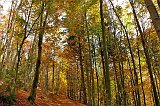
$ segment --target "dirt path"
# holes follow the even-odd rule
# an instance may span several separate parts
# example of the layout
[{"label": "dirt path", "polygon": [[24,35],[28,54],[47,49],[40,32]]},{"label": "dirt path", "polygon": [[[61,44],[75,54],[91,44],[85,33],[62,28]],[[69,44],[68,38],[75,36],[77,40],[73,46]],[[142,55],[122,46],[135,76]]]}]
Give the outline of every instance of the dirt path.
[{"label": "dirt path", "polygon": [[[79,102],[68,99],[65,95],[61,95],[57,96],[55,95],[51,96],[51,95],[48,97],[41,97],[43,96],[38,93],[37,94],[38,94],[36,100],[36,106],[86,106],[83,104],[79,103]],[[31,105],[28,101],[27,99],[29,95],[29,92],[27,91],[19,90],[16,94],[16,101],[17,101],[15,105],[12,106],[31,106]],[[7,106],[5,105],[4,105],[0,104],[0,106]]]}]

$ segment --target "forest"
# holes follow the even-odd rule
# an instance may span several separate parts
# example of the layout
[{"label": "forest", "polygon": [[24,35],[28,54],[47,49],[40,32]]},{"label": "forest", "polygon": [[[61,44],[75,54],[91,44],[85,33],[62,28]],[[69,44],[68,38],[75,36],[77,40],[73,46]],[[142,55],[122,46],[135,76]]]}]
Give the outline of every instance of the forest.
[{"label": "forest", "polygon": [[160,0],[0,0],[0,106],[160,106]]}]

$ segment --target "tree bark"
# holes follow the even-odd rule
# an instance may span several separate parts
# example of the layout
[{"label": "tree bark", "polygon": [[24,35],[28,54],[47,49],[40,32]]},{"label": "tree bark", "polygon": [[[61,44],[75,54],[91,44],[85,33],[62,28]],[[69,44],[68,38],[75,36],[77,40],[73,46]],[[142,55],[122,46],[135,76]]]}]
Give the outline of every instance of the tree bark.
[{"label": "tree bark", "polygon": [[87,62],[88,59],[87,54],[85,54],[84,59],[85,63],[85,67],[87,80],[87,86],[88,100],[88,105],[91,106],[92,106],[92,102],[91,93],[91,87],[90,80],[89,76],[90,76]]},{"label": "tree bark", "polygon": [[86,104],[87,104],[87,98],[86,89],[84,75],[83,63],[82,58],[82,49],[80,36],[78,36],[79,44],[79,57],[80,65],[81,73],[81,77],[82,83],[81,81],[82,86],[81,84],[82,88],[83,94],[83,101],[84,99],[83,103]]},{"label": "tree bark", "polygon": [[[134,71],[134,79],[133,79],[135,83],[133,84],[136,86],[138,86],[138,78],[136,66],[134,57],[132,49],[130,42],[130,41],[127,29],[126,28],[120,18],[115,9],[113,4],[111,0],[109,0],[113,8],[114,13],[115,11],[116,16],[118,19],[118,20],[123,28],[124,29],[127,40],[129,50],[131,57],[132,62]],[[135,91],[137,100],[137,105],[141,106],[139,105],[141,105],[141,101],[140,97],[139,88]]]},{"label": "tree bark", "polygon": [[27,38],[27,31],[28,25],[30,18],[32,8],[33,4],[33,1],[32,1],[29,11],[27,19],[25,25],[24,30],[24,34],[21,44],[20,42],[20,46],[17,52],[17,62],[15,70],[16,74],[15,75],[15,86],[17,82],[17,78],[19,69],[19,65],[21,56],[19,55],[21,55],[21,51],[23,47],[23,45],[25,41]]},{"label": "tree bark", "polygon": [[[99,82],[99,78],[97,66],[96,52],[96,48],[94,44],[92,46],[93,50],[94,64],[94,66],[96,73],[97,87],[97,106],[100,106],[100,95]],[[95,43],[93,39],[93,38],[92,36],[93,43]]]},{"label": "tree bark", "polygon": [[160,10],[160,0],[157,0],[157,4],[158,4]]},{"label": "tree bark", "polygon": [[94,71],[92,67],[93,65],[92,66],[92,61],[91,57],[92,59],[91,52],[91,48],[90,44],[89,31],[88,26],[87,15],[86,10],[87,12],[86,7],[85,5],[85,11],[84,16],[85,26],[87,38],[88,42],[87,41],[88,45],[88,49],[89,61],[90,65],[89,63],[90,68],[89,66],[90,71],[89,69],[90,73],[91,81],[92,85],[91,90],[92,93],[91,94],[92,99],[91,100],[91,105],[95,106],[95,90],[94,77]]},{"label": "tree bark", "polygon": [[54,92],[54,80],[55,68],[54,58],[53,56],[52,68],[52,92]]},{"label": "tree bark", "polygon": [[46,70],[45,75],[45,91],[48,91],[48,85],[49,87],[48,80],[48,74],[49,68],[49,64],[50,63],[46,62],[46,68],[45,72]]},{"label": "tree bark", "polygon": [[102,49],[103,47],[104,60],[105,64],[106,74],[104,77],[105,82],[105,86],[106,92],[105,90],[106,95],[105,102],[106,100],[106,104],[104,105],[111,106],[111,95],[110,80],[109,66],[108,53],[106,45],[107,46],[106,40],[105,29],[104,21],[103,10],[103,0],[100,0],[100,14],[101,22],[102,36],[102,46],[103,44]]},{"label": "tree bark", "polygon": [[[46,15],[44,21],[43,20],[43,13],[41,14],[40,23],[40,30],[39,35],[38,50],[38,55],[36,65],[35,73],[33,82],[31,90],[30,95],[28,98],[29,101],[33,104],[34,104],[36,96],[36,91],[38,83],[39,76],[40,72],[41,59],[42,49],[42,45],[43,37],[45,29],[46,22],[47,20],[48,12],[46,12]],[[45,6],[44,7],[44,2],[42,2],[42,8],[41,6],[42,10],[43,10]]]},{"label": "tree bark", "polygon": [[[144,37],[144,35],[141,29],[141,27],[138,20],[134,7],[134,4],[130,2],[130,3],[132,7],[132,9],[134,16],[137,26],[139,32],[141,36],[143,49],[145,54],[147,66],[149,72],[150,78],[151,83],[153,92],[156,105],[157,106],[159,106],[160,104],[158,97],[158,96],[155,83],[154,84],[154,80],[152,70],[150,58],[148,48],[146,47],[146,43]],[[151,1],[149,0],[144,0],[147,1]],[[154,8],[152,7],[147,7],[150,8]],[[151,2],[146,2],[149,3]]]},{"label": "tree bark", "polygon": [[[152,1],[153,0],[144,0],[146,6],[150,14],[151,19],[153,23],[155,29],[159,39],[160,41],[160,18],[155,6],[154,5]],[[159,5],[159,0],[157,0],[158,2]]]}]

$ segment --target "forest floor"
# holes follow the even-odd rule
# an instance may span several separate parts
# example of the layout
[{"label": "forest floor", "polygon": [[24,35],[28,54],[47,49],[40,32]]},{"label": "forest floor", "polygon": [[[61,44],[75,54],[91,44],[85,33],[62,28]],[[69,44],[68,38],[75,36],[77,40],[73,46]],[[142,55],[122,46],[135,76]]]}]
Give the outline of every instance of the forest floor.
[{"label": "forest floor", "polygon": [[[38,90],[37,95],[35,103],[36,103],[35,106],[85,106],[85,105],[78,102],[79,101],[74,101],[68,98],[64,95],[59,95],[59,96],[51,94],[49,94],[46,96],[42,95],[43,93],[39,91]],[[2,102],[0,99],[0,106],[32,106],[27,99],[29,95],[29,91],[25,91],[21,89],[17,91],[16,94],[16,101],[13,105],[7,104],[2,104]]]}]

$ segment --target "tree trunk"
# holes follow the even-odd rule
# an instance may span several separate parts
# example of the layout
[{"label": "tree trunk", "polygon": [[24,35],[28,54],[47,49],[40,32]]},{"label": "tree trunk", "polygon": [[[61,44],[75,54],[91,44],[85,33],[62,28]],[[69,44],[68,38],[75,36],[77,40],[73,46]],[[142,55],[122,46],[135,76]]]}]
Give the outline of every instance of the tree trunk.
[{"label": "tree trunk", "polygon": [[[142,71],[141,60],[140,55],[139,44],[137,44],[138,54],[139,67],[140,73],[141,85],[142,83],[141,87],[142,87],[143,101],[144,104],[142,105],[146,106],[146,99],[144,90],[144,86],[142,78]],[[137,40],[137,42],[138,42],[138,41]]]},{"label": "tree trunk", "polygon": [[46,70],[45,75],[45,91],[48,91],[48,74],[49,64],[50,63],[46,62],[46,68],[45,72]]},{"label": "tree trunk", "polygon": [[[160,41],[160,18],[155,6],[154,5],[152,1],[153,0],[144,0],[146,6],[150,14],[151,18],[152,21],[157,34]],[[159,5],[159,0],[157,0],[158,2]]]},{"label": "tree trunk", "polygon": [[52,67],[52,92],[54,92],[54,79],[55,69],[55,65],[54,60],[53,58]]},{"label": "tree trunk", "polygon": [[89,76],[90,76],[88,68],[87,60],[88,60],[87,54],[85,54],[84,59],[85,63],[85,67],[87,80],[87,86],[88,100],[88,105],[91,106],[92,106],[92,102],[91,93],[91,87],[90,80]]},{"label": "tree trunk", "polygon": [[160,0],[157,0],[157,2],[160,10]]},{"label": "tree trunk", "polygon": [[[115,13],[118,19],[118,20],[123,28],[124,29],[127,40],[129,50],[131,57],[132,62],[134,71],[134,79],[133,79],[135,83],[134,82],[135,86],[138,86],[138,78],[136,66],[134,57],[132,49],[130,42],[129,36],[125,26],[124,25],[121,20],[115,9],[113,4],[111,0],[109,0],[113,8],[113,10]],[[140,97],[139,88],[134,92],[136,92],[136,96],[138,105],[140,106],[141,105],[141,101]]]},{"label": "tree trunk", "polygon": [[[59,93],[60,83],[60,73],[61,61],[60,63],[60,67],[57,67],[56,72],[56,94],[58,97]],[[70,79],[70,77],[68,78]],[[71,80],[69,80],[69,81],[70,81]],[[70,83],[69,82],[69,84],[70,84]]]},{"label": "tree trunk", "polygon": [[[92,67],[92,61],[91,57],[92,59],[91,52],[91,48],[90,44],[89,31],[88,27],[87,14],[86,12],[87,10],[85,10],[84,16],[85,26],[87,38],[88,42],[87,41],[88,45],[88,49],[89,61],[90,65],[89,63],[89,67],[90,71],[89,69],[90,73],[91,81],[92,85],[91,90],[92,91],[91,96],[92,97],[91,101],[91,105],[95,106],[95,90],[94,77],[94,71]],[[85,8],[86,9],[86,6]]]},{"label": "tree trunk", "polygon": [[[96,79],[97,79],[97,106],[100,106],[100,90],[99,90],[99,75],[98,75],[98,70],[97,70],[96,48],[95,45],[93,44],[92,48],[93,48],[93,56],[94,56],[94,67],[96,72]],[[92,38],[93,41],[93,38]],[[93,43],[94,43],[94,42]]]},{"label": "tree trunk", "polygon": [[106,45],[107,46],[106,40],[105,29],[104,21],[103,10],[103,0],[100,0],[100,14],[101,22],[102,36],[102,43],[103,47],[102,45],[103,50],[104,58],[106,73],[105,77],[104,75],[105,86],[106,92],[105,90],[106,95],[106,99],[105,97],[106,104],[104,105],[111,106],[111,95],[110,80],[109,66],[108,53]]},{"label": "tree trunk", "polygon": [[19,55],[21,55],[21,51],[23,47],[23,45],[28,36],[27,35],[27,31],[28,25],[30,18],[31,13],[33,4],[33,1],[32,1],[29,11],[27,19],[25,24],[24,31],[24,35],[21,43],[20,44],[19,48],[17,52],[17,62],[15,70],[16,74],[15,75],[15,86],[17,82],[17,78],[19,69],[19,65],[21,56]]},{"label": "tree trunk", "polygon": [[[134,16],[137,26],[138,30],[140,33],[142,41],[142,45],[143,47],[146,59],[147,67],[149,72],[150,78],[151,83],[153,92],[156,105],[157,106],[159,106],[160,104],[158,97],[157,91],[156,88],[154,81],[152,70],[150,58],[149,54],[148,49],[146,46],[146,44],[143,33],[141,29],[141,27],[138,20],[134,7],[133,3],[130,2],[131,4]],[[152,6],[148,4],[150,6],[146,8],[150,8],[148,9],[153,8]],[[151,1],[149,0],[145,0],[145,2],[147,1]],[[148,3],[152,3],[152,1],[150,2],[146,2]]]},{"label": "tree trunk", "polygon": [[80,65],[81,73],[81,77],[82,83],[81,81],[82,86],[81,84],[82,88],[83,94],[83,101],[84,99],[83,103],[86,104],[87,104],[87,98],[86,89],[84,75],[83,63],[82,58],[82,49],[80,36],[78,36],[79,44],[79,57]]},{"label": "tree trunk", "polygon": [[26,77],[25,75],[26,78],[24,86],[24,90],[27,90],[29,86],[30,83],[29,83],[31,79],[31,77],[30,77],[33,70],[32,71],[34,63],[33,62],[34,55],[36,52],[36,45],[35,47],[36,43],[35,45],[37,36],[37,32],[36,30],[35,35],[33,42],[31,46],[31,49],[28,55],[28,66],[26,70]]},{"label": "tree trunk", "polygon": [[[41,61],[42,47],[43,36],[44,34],[46,22],[47,20],[48,12],[46,12],[46,15],[44,21],[43,20],[43,13],[41,14],[40,23],[40,30],[39,35],[38,50],[38,55],[36,65],[35,73],[33,82],[31,90],[30,95],[28,98],[29,101],[33,104],[34,104],[36,96],[36,91],[38,83],[39,76],[40,70]],[[44,7],[45,7],[43,1],[42,3],[42,7],[41,7],[43,11]]]}]

